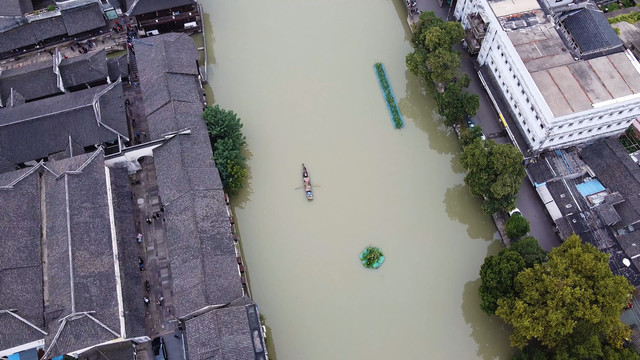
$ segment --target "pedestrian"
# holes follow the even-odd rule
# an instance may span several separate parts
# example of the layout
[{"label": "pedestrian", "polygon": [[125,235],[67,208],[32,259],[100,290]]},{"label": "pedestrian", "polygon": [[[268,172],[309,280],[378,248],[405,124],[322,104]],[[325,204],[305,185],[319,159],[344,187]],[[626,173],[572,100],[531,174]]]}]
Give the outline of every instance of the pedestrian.
[{"label": "pedestrian", "polygon": [[148,217],[147,216],[146,221],[149,225],[150,224],[152,223],[151,219]]},{"label": "pedestrian", "polygon": [[154,220],[158,218],[157,217],[155,213],[152,215],[152,217]]}]

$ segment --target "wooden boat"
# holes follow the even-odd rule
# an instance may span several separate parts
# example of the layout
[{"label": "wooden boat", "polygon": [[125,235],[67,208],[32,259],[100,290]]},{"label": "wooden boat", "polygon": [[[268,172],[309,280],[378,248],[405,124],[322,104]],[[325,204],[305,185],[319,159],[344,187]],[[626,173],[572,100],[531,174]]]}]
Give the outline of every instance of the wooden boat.
[{"label": "wooden boat", "polygon": [[303,162],[302,164],[302,171],[303,185],[307,199],[312,200],[313,199],[312,186],[311,184],[309,174]]}]

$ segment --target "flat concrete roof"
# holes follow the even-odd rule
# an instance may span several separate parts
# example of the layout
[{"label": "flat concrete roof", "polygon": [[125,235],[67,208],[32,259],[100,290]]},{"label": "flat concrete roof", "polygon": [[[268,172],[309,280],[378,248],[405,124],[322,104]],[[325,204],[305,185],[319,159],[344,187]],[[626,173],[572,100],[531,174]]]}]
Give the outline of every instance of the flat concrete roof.
[{"label": "flat concrete roof", "polygon": [[494,12],[497,17],[514,14],[526,12],[537,9],[541,9],[537,1],[538,0],[501,0],[495,1],[489,0],[489,3]]},{"label": "flat concrete roof", "polygon": [[640,74],[627,57],[625,53],[618,53],[587,60],[575,60],[564,44],[557,32],[549,22],[543,18],[538,17],[542,23],[531,26],[521,27],[506,32],[554,115],[561,116],[591,109],[593,104],[608,100],[638,93],[640,92]]}]

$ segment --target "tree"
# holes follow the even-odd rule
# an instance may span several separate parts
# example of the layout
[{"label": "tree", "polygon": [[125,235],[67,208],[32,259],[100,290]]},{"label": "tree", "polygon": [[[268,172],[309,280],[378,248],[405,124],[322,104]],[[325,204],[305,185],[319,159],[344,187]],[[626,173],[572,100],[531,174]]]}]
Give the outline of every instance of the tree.
[{"label": "tree", "polygon": [[470,144],[478,139],[481,139],[483,134],[480,126],[476,124],[476,126],[472,128],[466,127],[461,127],[460,132],[460,138],[459,140],[463,148],[464,147]]},{"label": "tree", "polygon": [[203,115],[213,150],[213,158],[219,173],[224,188],[229,194],[234,195],[238,192],[247,176],[247,172],[245,163],[245,159],[242,155],[242,148],[246,143],[245,138],[241,131],[242,127],[241,121],[233,111],[225,110],[217,105],[213,107],[208,107],[204,110]]},{"label": "tree", "polygon": [[518,252],[513,251],[509,249],[503,249],[495,256],[490,256],[486,257],[480,271],[480,275],[482,283],[479,289],[481,300],[481,309],[489,315],[493,315],[498,307],[498,300],[505,298],[513,298],[515,294],[514,278],[525,268],[525,262]]},{"label": "tree", "polygon": [[482,207],[485,213],[490,214],[515,207],[515,202],[525,171],[522,162],[523,158],[521,153],[511,144],[497,144],[491,139],[484,141],[475,141],[464,148],[460,161],[468,171],[464,180],[473,195],[481,196],[484,200]]},{"label": "tree", "polygon": [[593,246],[582,242],[578,235],[572,235],[561,245],[550,251],[548,261],[523,270],[515,277],[515,288],[516,296],[512,298],[505,297],[498,300],[497,315],[513,327],[513,333],[510,339],[512,345],[521,349],[531,342],[538,342],[554,354],[554,359],[603,359],[606,353],[612,353],[628,356],[627,350],[623,350],[623,341],[630,336],[630,328],[620,321],[620,314],[631,297],[634,289],[624,277],[613,275],[608,264],[609,255],[601,252]]},{"label": "tree", "polygon": [[213,107],[208,106],[204,111],[203,115],[211,141],[212,145],[215,145],[218,140],[225,139],[231,139],[236,147],[240,148],[244,145],[246,140],[241,131],[243,126],[240,119],[233,111],[222,109],[217,105]]},{"label": "tree", "polygon": [[518,252],[522,257],[525,261],[526,267],[530,268],[547,260],[547,254],[540,246],[537,239],[532,236],[526,236],[516,241],[511,243],[511,250]]},{"label": "tree", "polygon": [[520,214],[516,213],[511,215],[507,221],[505,226],[505,230],[508,236],[512,239],[517,239],[525,235],[529,232],[530,228],[529,221],[524,217]]},{"label": "tree", "polygon": [[408,54],[406,58],[407,68],[415,75],[426,79],[435,83],[447,83],[452,79],[457,76],[460,65],[460,54],[456,51],[452,50],[452,46],[461,41],[464,36],[464,31],[460,23],[456,22],[445,22],[439,18],[437,18],[433,12],[425,12],[420,15],[420,20],[416,28],[412,41],[414,49],[414,53]]},{"label": "tree", "polygon": [[480,105],[478,95],[466,93],[462,89],[464,85],[468,86],[469,82],[467,77],[463,77],[463,81],[454,82],[448,85],[443,93],[438,93],[435,97],[439,114],[445,117],[445,124],[449,126],[460,123],[468,117],[474,117]]}]

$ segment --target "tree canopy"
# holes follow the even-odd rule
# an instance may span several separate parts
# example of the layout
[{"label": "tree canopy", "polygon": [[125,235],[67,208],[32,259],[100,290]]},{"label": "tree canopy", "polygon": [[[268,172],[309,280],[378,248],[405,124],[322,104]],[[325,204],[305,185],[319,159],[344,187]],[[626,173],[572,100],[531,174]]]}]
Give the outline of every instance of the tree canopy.
[{"label": "tree canopy", "polygon": [[510,249],[503,249],[495,256],[490,256],[486,257],[480,271],[480,275],[482,283],[479,290],[481,299],[481,309],[489,315],[493,315],[498,307],[498,300],[505,298],[513,298],[515,294],[514,278],[525,268],[525,261],[519,253]]},{"label": "tree canopy", "polygon": [[637,354],[623,349],[623,341],[630,336],[630,328],[620,321],[620,313],[629,300],[634,289],[624,277],[613,275],[608,264],[608,254],[603,253],[593,246],[582,242],[578,235],[572,235],[560,246],[555,248],[550,252],[548,261],[523,270],[515,278],[515,296],[498,298],[497,315],[513,327],[513,333],[510,338],[512,346],[522,348],[532,343],[538,343],[557,359],[637,359]]},{"label": "tree canopy", "polygon": [[480,105],[478,94],[471,94],[463,91],[463,87],[468,86],[469,82],[468,77],[464,76],[467,81],[459,81],[449,84],[446,88],[443,93],[439,93],[435,96],[439,114],[445,117],[445,124],[449,126],[463,122],[466,118],[475,116]]},{"label": "tree canopy", "polygon": [[432,12],[423,12],[420,16],[420,20],[416,28],[412,41],[415,50],[414,53],[407,55],[406,61],[408,69],[415,75],[437,83],[447,83],[457,76],[460,65],[460,54],[452,49],[452,46],[462,40],[464,36],[464,31],[460,23],[456,22],[446,22],[439,18]]},{"label": "tree canopy", "polygon": [[464,180],[473,195],[480,196],[484,199],[482,207],[485,213],[490,214],[503,210],[514,208],[521,183],[525,175],[525,170],[522,162],[523,158],[521,153],[511,144],[497,144],[491,139],[484,141],[475,141],[464,148],[460,161],[468,172]]},{"label": "tree canopy", "polygon": [[233,111],[221,109],[217,104],[215,107],[208,106],[203,113],[203,117],[208,131],[213,151],[213,159],[219,172],[225,191],[233,195],[237,193],[241,188],[247,175],[245,159],[242,155],[242,148],[246,142],[245,138],[241,131],[242,127],[241,121]]},{"label": "tree canopy", "polygon": [[547,254],[540,246],[537,239],[532,236],[526,236],[516,241],[511,243],[511,250],[518,252],[524,260],[527,267],[532,267],[536,264],[542,263],[547,260]]},{"label": "tree canopy", "polygon": [[505,230],[510,239],[517,239],[527,234],[530,229],[530,225],[528,220],[519,213],[514,213],[516,214],[511,215],[507,221],[505,226]]}]

